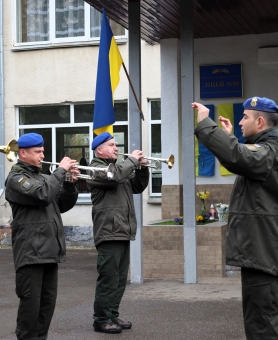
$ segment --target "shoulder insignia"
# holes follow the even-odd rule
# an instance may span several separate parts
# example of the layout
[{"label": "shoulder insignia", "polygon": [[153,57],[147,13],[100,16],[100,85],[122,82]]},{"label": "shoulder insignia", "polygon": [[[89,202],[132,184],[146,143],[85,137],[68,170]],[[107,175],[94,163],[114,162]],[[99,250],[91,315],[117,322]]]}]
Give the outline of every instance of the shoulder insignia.
[{"label": "shoulder insignia", "polygon": [[261,147],[262,149],[262,145],[258,144],[242,144],[245,145],[249,150],[254,151],[258,151]]},{"label": "shoulder insignia", "polygon": [[17,178],[17,182],[20,183],[21,183],[24,178],[25,177],[21,176]]},{"label": "shoulder insignia", "polygon": [[33,184],[27,179],[25,179],[21,181],[21,186],[22,190],[27,191],[28,191],[32,188]]}]

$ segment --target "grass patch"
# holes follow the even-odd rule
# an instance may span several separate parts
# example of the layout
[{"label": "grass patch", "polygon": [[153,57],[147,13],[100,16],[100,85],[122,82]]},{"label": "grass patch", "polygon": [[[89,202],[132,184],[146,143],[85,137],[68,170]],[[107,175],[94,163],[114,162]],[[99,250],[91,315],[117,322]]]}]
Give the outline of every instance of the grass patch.
[{"label": "grass patch", "polygon": [[151,225],[177,225],[173,220],[169,220],[169,221],[160,222],[156,223],[152,223]]}]

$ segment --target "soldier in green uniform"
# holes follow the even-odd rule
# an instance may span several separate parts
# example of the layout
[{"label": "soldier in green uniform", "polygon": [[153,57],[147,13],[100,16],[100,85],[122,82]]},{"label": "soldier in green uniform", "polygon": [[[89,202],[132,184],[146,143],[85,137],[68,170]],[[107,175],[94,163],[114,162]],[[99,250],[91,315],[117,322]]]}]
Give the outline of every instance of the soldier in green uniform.
[{"label": "soldier in green uniform", "polygon": [[[32,340],[47,340],[48,331],[55,307],[57,292],[58,263],[65,261],[66,248],[61,213],[68,211],[75,205],[78,195],[75,184],[64,181],[66,172],[77,162],[67,157],[63,158],[58,167],[51,175],[45,175],[41,173],[41,161],[44,157],[44,142],[41,135],[34,133],[28,133],[23,135],[18,139],[19,157],[17,164],[13,165],[7,178],[5,196],[12,209],[13,220],[11,224],[12,230],[12,244],[14,261],[16,273],[16,293],[20,300],[17,317],[16,335],[19,340],[25,339]],[[78,179],[73,175],[74,182]],[[73,170],[76,174],[79,170]]]},{"label": "soldier in green uniform", "polygon": [[[130,329],[132,326],[131,322],[123,320],[119,318],[119,306],[126,287],[128,273],[129,263],[130,241],[135,240],[137,225],[134,206],[133,194],[141,194],[148,185],[149,177],[149,168],[142,166],[139,170],[138,166],[146,163],[141,150],[135,150],[131,154],[123,163],[115,166],[114,176],[112,180],[107,179],[105,173],[98,172],[96,179],[87,181],[91,196],[93,206],[92,213],[95,245],[98,253],[97,269],[99,274],[96,286],[94,306],[94,331],[112,334],[119,333],[124,329]],[[107,167],[109,163],[116,163],[118,154],[118,150],[112,135],[108,131],[95,137],[92,144],[92,148],[95,152],[96,157],[91,161],[91,166],[96,167]]]},{"label": "soldier in green uniform", "polygon": [[278,188],[278,134],[277,125],[278,107],[274,101],[267,98],[253,97],[246,100],[243,104],[243,117],[239,124],[246,141],[241,145],[232,133],[232,126],[229,120],[223,117],[219,117],[223,129],[218,128],[217,124],[208,117],[209,110],[203,105],[195,102],[191,106],[197,110],[198,122],[195,133],[199,141],[205,145],[218,159],[221,164],[231,172],[237,174],[230,200],[227,238],[226,261],[228,265],[241,267],[242,289],[242,301],[245,331],[247,340],[263,340],[278,339]]}]

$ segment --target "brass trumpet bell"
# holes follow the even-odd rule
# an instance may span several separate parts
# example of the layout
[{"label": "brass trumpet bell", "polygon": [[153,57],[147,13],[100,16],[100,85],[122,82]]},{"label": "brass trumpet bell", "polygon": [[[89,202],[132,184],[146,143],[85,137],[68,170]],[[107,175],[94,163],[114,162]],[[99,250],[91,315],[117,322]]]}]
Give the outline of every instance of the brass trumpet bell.
[{"label": "brass trumpet bell", "polygon": [[175,159],[173,154],[171,154],[167,161],[168,168],[171,169],[174,165],[174,163]]},{"label": "brass trumpet bell", "polygon": [[7,158],[10,162],[12,162],[16,160],[17,156],[19,150],[17,141],[14,139],[7,144],[7,146],[0,146],[0,152],[5,153]]}]

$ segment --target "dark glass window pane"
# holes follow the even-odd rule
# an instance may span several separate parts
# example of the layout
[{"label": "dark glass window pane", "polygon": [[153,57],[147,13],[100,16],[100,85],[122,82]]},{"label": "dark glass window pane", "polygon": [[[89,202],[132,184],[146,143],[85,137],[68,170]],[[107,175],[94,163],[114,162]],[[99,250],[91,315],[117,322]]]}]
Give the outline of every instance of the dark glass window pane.
[{"label": "dark glass window pane", "polygon": [[[72,127],[68,128],[56,128],[56,148],[57,162],[60,162],[65,155],[71,158],[76,160],[80,165],[88,166],[89,162],[90,155],[89,134],[89,127]],[[86,180],[82,179],[77,179],[76,186],[80,194],[89,192],[87,187]],[[86,170],[80,170],[81,173],[86,175]]]},{"label": "dark glass window pane", "polygon": [[151,120],[160,120],[161,118],[161,102],[159,101],[151,101]]},{"label": "dark glass window pane", "polygon": [[161,153],[161,124],[152,124],[151,127],[151,146],[152,154],[155,153]]},{"label": "dark glass window pane", "polygon": [[89,122],[89,123],[93,122],[94,106],[94,104],[82,104],[78,105],[74,105],[74,119],[75,123],[84,123]]},{"label": "dark glass window pane", "polygon": [[129,152],[128,151],[128,127],[127,125],[123,126],[116,126],[114,125],[113,127],[114,137],[116,144],[118,148],[118,152],[125,153]]},{"label": "dark glass window pane", "polygon": [[64,105],[62,106],[46,106],[24,107],[19,107],[19,125],[46,124],[53,124],[66,123],[70,123],[70,105]]},{"label": "dark glass window pane", "polygon": [[[161,124],[152,124],[151,127],[151,148],[152,152],[151,157],[157,158],[161,158]],[[151,171],[152,181],[152,193],[161,193],[162,178],[161,163],[162,162],[157,162],[158,168],[156,169],[152,168]]]},{"label": "dark glass window pane", "polygon": [[[52,161],[52,132],[50,128],[34,128],[30,129],[20,129],[19,132],[19,136],[24,135],[22,134],[34,132],[39,134],[42,135],[42,136],[44,140],[44,160],[47,161]],[[46,174],[50,174],[49,167],[49,165],[45,164],[43,164],[42,167],[42,173]]]},{"label": "dark glass window pane", "polygon": [[160,173],[153,173],[152,171],[152,193],[161,193],[162,177],[161,171]]},{"label": "dark glass window pane", "polygon": [[86,162],[89,163],[89,159],[90,155],[89,153],[90,149],[89,140],[89,127],[71,127],[67,128],[56,128],[56,157],[58,163],[65,156],[67,156],[78,161],[80,163],[81,158],[85,158]]},{"label": "dark glass window pane", "polygon": [[121,103],[114,102],[114,109],[115,117],[115,121],[127,121],[128,119],[128,106],[127,102],[119,102]]},{"label": "dark glass window pane", "polygon": [[152,193],[157,194],[161,193],[162,177],[161,172],[160,174],[156,173],[152,173]]},{"label": "dark glass window pane", "polygon": [[[74,121],[77,123],[84,123],[89,122],[89,123],[93,122],[94,112],[94,104],[77,104],[79,105],[74,105]],[[121,103],[114,102],[114,107],[115,121],[127,121],[128,119],[128,109],[127,102],[119,102]]]}]

